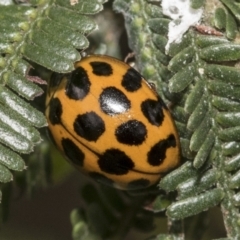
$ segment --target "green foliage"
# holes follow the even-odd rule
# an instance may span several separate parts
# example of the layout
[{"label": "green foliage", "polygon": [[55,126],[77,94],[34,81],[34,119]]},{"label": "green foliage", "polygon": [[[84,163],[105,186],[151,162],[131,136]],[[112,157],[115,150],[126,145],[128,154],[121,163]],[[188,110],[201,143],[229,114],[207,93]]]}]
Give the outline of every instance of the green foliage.
[{"label": "green foliage", "polygon": [[[134,44],[131,45],[139,60],[138,64],[143,74],[149,73],[146,78],[156,82],[157,87],[174,106],[172,110],[180,136],[184,164],[180,167],[162,179],[159,186],[168,192],[178,189],[178,201],[171,204],[167,209],[167,215],[173,219],[182,219],[196,214],[221,203],[229,237],[238,238],[240,234],[238,221],[239,217],[239,211],[236,199],[240,199],[238,190],[240,182],[239,156],[240,152],[239,145],[240,137],[238,116],[240,95],[238,62],[240,58],[239,43],[228,41],[236,38],[239,15],[239,4],[235,1],[221,1],[227,7],[217,8],[213,19],[215,26],[222,30],[226,30],[226,38],[212,35],[203,35],[192,29],[185,34],[181,42],[171,44],[167,56],[165,54],[169,19],[164,17],[160,7],[139,1],[133,3],[126,0],[124,4],[119,0],[115,0],[115,9],[123,13],[127,19],[129,15],[132,16],[131,22],[127,24],[128,33]],[[157,76],[145,70],[150,63],[159,75]],[[192,1],[192,7],[199,8],[203,1]],[[147,15],[136,11],[138,9],[146,9]],[[137,40],[136,32],[145,32]],[[145,24],[139,24],[139,19],[144,19]],[[155,205],[154,210],[157,211],[159,205]]]},{"label": "green foliage", "polygon": [[30,1],[30,3],[25,5],[9,5],[0,7],[0,28],[1,32],[0,41],[0,50],[1,54],[0,59],[0,127],[0,182],[7,182],[13,179],[11,172],[9,170],[21,171],[26,168],[21,154],[28,154],[33,151],[34,146],[40,143],[42,140],[37,129],[47,125],[44,115],[28,102],[32,100],[36,97],[43,94],[42,88],[35,84],[34,79],[28,76],[31,67],[31,63],[37,63],[53,71],[66,72],[72,71],[74,62],[80,59],[80,54],[76,49],[85,49],[88,45],[88,41],[85,36],[96,28],[96,24],[88,15],[94,14],[100,11],[103,7],[100,1],[82,1],[74,7],[68,1],[46,1]]},{"label": "green foliage", "polygon": [[[183,239],[182,219],[193,216],[218,205],[221,207],[228,239],[240,238],[239,216],[240,196],[239,190],[240,184],[240,78],[239,62],[240,58],[239,32],[240,6],[237,0],[219,0],[211,20],[202,19],[206,25],[212,25],[222,32],[223,36],[214,35],[203,35],[193,28],[189,29],[180,42],[171,44],[168,53],[164,51],[168,40],[168,25],[171,20],[164,15],[160,6],[155,2],[140,0],[115,0],[113,6],[114,10],[123,13],[130,45],[135,54],[137,65],[143,75],[156,85],[156,89],[167,103],[172,103],[172,113],[178,129],[182,148],[182,166],[166,175],[157,186],[166,193],[161,193],[153,200],[150,209],[157,213],[166,210],[170,227],[169,234],[157,234],[149,239]],[[60,0],[32,0],[25,4],[4,6],[0,6],[0,49],[1,53],[0,60],[0,182],[5,183],[13,180],[12,171],[20,171],[27,169],[23,157],[29,168],[27,174],[15,173],[18,185],[32,195],[37,185],[45,186],[49,181],[50,164],[48,146],[41,142],[41,136],[37,129],[47,125],[45,118],[37,106],[38,98],[44,92],[29,75],[32,66],[41,66],[52,71],[63,73],[73,70],[75,62],[81,59],[79,51],[86,49],[89,45],[87,35],[98,28],[91,16],[102,10],[104,1],[94,0],[83,0],[71,5],[70,1]],[[88,207],[74,210],[71,215],[72,233],[73,239],[123,239],[131,225],[145,233],[153,229],[153,215],[140,207],[149,199],[145,192],[134,197],[127,193],[102,187],[101,192],[93,185],[86,185],[80,193]],[[203,7],[206,12],[209,1],[201,1],[191,0],[191,6],[196,9]],[[39,146],[32,156],[27,156],[37,144]],[[11,190],[7,189],[6,198]]]},{"label": "green foliage", "polygon": [[87,212],[84,208],[74,209],[70,216],[73,227],[72,235],[74,239],[79,240],[94,239],[92,240],[107,239],[124,239],[130,228],[134,228],[144,234],[154,229],[154,214],[140,207],[146,202],[146,198],[149,193],[143,194],[140,196],[131,196],[126,192],[103,186],[96,186],[88,184],[81,189],[81,195],[87,205]]}]

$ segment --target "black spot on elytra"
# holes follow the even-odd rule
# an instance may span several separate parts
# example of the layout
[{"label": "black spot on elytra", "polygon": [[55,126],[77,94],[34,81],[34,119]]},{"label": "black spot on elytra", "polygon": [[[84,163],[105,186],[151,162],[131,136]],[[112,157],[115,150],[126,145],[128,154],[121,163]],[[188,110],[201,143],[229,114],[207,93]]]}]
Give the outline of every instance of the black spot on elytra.
[{"label": "black spot on elytra", "polygon": [[62,146],[64,150],[64,152],[68,159],[74,164],[78,166],[83,166],[85,156],[84,154],[73,141],[67,138],[63,138],[61,142]]},{"label": "black spot on elytra", "polygon": [[107,149],[99,158],[98,163],[100,168],[103,172],[111,174],[122,175],[126,174],[134,168],[134,162],[123,152],[117,149]]},{"label": "black spot on elytra", "polygon": [[127,189],[131,190],[132,189],[139,189],[148,187],[150,185],[150,181],[146,179],[142,178],[141,179],[135,180],[132,181],[128,183]]},{"label": "black spot on elytra", "polygon": [[97,172],[90,172],[87,174],[98,182],[106,185],[113,186],[114,182],[114,181],[108,178],[102,174],[101,174]]},{"label": "black spot on elytra", "polygon": [[91,62],[90,61],[90,65],[92,66],[92,71],[95,75],[100,76],[109,76],[113,73],[113,69],[112,69],[111,65],[105,62],[95,61]]},{"label": "black spot on elytra", "polygon": [[130,120],[126,122],[117,127],[116,132],[115,130],[115,135],[117,139],[120,143],[131,145],[138,145],[142,144],[145,139],[147,135],[147,131],[145,126],[142,122],[135,120]]},{"label": "black spot on elytra", "polygon": [[131,106],[131,102],[130,101],[124,93],[118,89],[114,87],[108,87],[104,89],[100,95],[99,100],[100,106],[103,112],[109,115],[113,115],[123,113],[127,111],[128,111]]},{"label": "black spot on elytra", "polygon": [[166,107],[163,101],[159,98],[158,97],[158,101],[150,99],[148,99],[142,102],[141,107],[142,112],[149,122],[154,125],[159,126],[161,125],[164,119],[164,117],[163,108],[167,108]]},{"label": "black spot on elytra", "polygon": [[153,166],[158,166],[165,160],[166,156],[167,149],[172,147],[176,147],[176,140],[174,135],[172,134],[167,137],[169,138],[160,141],[152,147],[150,151],[149,151],[147,155],[148,157],[148,163]]},{"label": "black spot on elytra", "polygon": [[133,92],[141,88],[141,85],[142,77],[139,72],[138,72],[134,69],[133,68],[129,68],[125,75],[123,77],[122,81],[122,85],[127,91],[132,92]]},{"label": "black spot on elytra", "polygon": [[83,138],[84,138],[89,141],[97,141],[99,137],[103,134],[105,130],[105,126],[104,122],[101,117],[96,114],[96,113],[91,111],[84,114],[80,115],[77,116],[74,122],[74,129],[77,134]]},{"label": "black spot on elytra", "polygon": [[91,84],[88,77],[87,72],[80,66],[78,66],[72,73],[67,76],[67,81],[68,79],[66,86],[66,95],[71,99],[77,100],[81,100],[89,93]]},{"label": "black spot on elytra", "polygon": [[59,99],[57,98],[53,98],[50,100],[49,107],[49,121],[50,121],[52,125],[59,124],[61,123],[62,109],[62,105]]}]

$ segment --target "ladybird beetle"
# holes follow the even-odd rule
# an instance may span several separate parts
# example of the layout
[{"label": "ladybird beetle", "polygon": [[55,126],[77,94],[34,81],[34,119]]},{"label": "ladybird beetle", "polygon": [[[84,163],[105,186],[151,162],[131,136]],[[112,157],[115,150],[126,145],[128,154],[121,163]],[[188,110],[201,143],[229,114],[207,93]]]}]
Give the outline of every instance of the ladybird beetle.
[{"label": "ladybird beetle", "polygon": [[122,189],[138,189],[147,187],[158,182],[161,177],[179,164],[180,160],[180,149],[178,135],[169,111],[164,103],[152,87],[136,70],[125,63],[112,57],[100,55],[90,55],[75,63],[75,70],[68,74],[62,74],[52,73],[47,94],[46,107],[46,115],[49,125],[50,134],[58,148],[63,152],[66,157],[76,168],[100,182]]}]

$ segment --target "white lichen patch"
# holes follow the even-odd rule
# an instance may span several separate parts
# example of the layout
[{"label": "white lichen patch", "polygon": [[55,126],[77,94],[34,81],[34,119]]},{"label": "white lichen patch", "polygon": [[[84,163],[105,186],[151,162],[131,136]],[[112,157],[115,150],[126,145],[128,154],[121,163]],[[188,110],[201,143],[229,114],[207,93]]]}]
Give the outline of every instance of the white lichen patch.
[{"label": "white lichen patch", "polygon": [[168,52],[170,44],[174,42],[178,43],[181,42],[182,37],[185,32],[189,29],[189,27],[196,25],[200,20],[203,12],[203,8],[195,9],[191,8],[190,5],[190,0],[162,0],[162,5],[163,13],[171,18],[173,20],[169,23],[168,30],[169,28],[168,35],[168,42],[165,48],[167,53]]}]

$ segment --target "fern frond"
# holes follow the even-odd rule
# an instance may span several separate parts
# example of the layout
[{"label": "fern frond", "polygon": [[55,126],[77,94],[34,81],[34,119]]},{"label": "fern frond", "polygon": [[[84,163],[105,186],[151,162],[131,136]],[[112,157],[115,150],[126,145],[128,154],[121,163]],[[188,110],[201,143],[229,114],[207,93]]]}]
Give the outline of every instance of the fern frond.
[{"label": "fern frond", "polygon": [[60,72],[68,72],[74,69],[74,62],[80,59],[80,54],[76,49],[85,49],[89,44],[85,35],[96,29],[96,25],[90,16],[99,12],[103,7],[102,2],[97,0],[89,1],[83,0],[73,6],[69,1],[58,0],[54,1],[32,1],[27,5],[18,5],[0,6],[0,13],[1,17],[0,26],[1,37],[0,50],[1,54],[0,61],[0,153],[0,182],[7,182],[12,180],[12,174],[10,170],[21,171],[26,167],[21,155],[30,153],[33,149],[35,145],[42,141],[40,135],[37,129],[47,125],[44,115],[27,102],[38,96],[43,94],[43,90],[37,85],[29,80],[28,75],[32,63],[37,63],[53,71]]},{"label": "fern frond", "polygon": [[[123,5],[120,0],[116,0],[114,5],[116,10],[120,11],[125,15],[130,38],[136,40],[135,31],[144,33],[132,47],[136,54],[140,67],[144,69],[142,73],[148,80],[156,79],[159,93],[166,99],[174,103],[173,114],[179,132],[183,158],[186,162],[181,167],[170,173],[162,179],[159,186],[166,191],[178,190],[178,201],[170,205],[167,209],[167,214],[170,218],[179,219],[194,215],[221,203],[222,208],[225,215],[225,222],[229,237],[235,237],[240,236],[240,232],[237,223],[239,216],[239,194],[237,190],[240,185],[240,171],[239,167],[240,157],[240,124],[238,120],[240,98],[238,61],[240,60],[240,44],[228,41],[236,36],[239,17],[239,3],[235,1],[221,0],[227,8],[216,8],[214,23],[218,28],[225,32],[225,36],[203,36],[192,28],[183,37],[181,42],[171,44],[167,55],[165,51],[165,46],[167,42],[168,24],[170,20],[164,16],[160,7],[139,1],[133,3],[127,0]],[[192,7],[197,8],[203,5],[204,1],[191,1]],[[145,9],[147,14],[138,16],[139,13],[133,11],[140,8]],[[139,22],[139,18],[143,19],[148,23],[149,29]],[[155,73],[145,70],[155,68]],[[129,14],[132,21],[128,22]]]},{"label": "fern frond", "polygon": [[[126,23],[131,22],[125,25],[128,33],[130,46],[135,53],[138,60],[137,64],[142,73],[145,78],[149,80],[155,84],[158,91],[163,97],[164,100],[163,89],[159,85],[161,79],[166,80],[169,78],[170,72],[165,66],[168,61],[168,57],[164,53],[164,49],[167,39],[164,33],[167,34],[169,20],[161,17],[164,15],[159,11],[157,6],[152,6],[143,1],[137,1],[133,8],[129,0],[126,1],[116,0],[113,6],[117,12],[121,12],[125,15],[126,19]],[[142,11],[139,11],[139,9],[146,9],[147,13],[155,17],[156,18],[147,19],[147,15],[144,15]],[[153,35],[153,41],[148,41],[148,39],[152,39],[152,33],[150,29],[157,35]],[[157,51],[157,47],[163,50],[163,51]],[[140,36],[139,38],[139,33],[145,33]],[[162,32],[163,34],[158,35],[159,32]],[[148,21],[148,25],[146,24]]]}]

